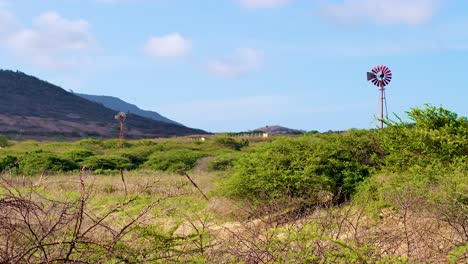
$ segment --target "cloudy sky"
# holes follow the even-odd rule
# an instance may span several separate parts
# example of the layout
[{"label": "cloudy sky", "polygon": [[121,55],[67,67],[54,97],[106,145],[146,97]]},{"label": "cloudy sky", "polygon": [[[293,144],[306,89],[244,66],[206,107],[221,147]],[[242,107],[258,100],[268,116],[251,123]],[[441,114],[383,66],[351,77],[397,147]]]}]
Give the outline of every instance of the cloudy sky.
[{"label": "cloudy sky", "polygon": [[214,132],[247,130],[266,125],[281,125],[300,129],[320,131],[376,127],[375,116],[378,106],[378,90],[365,80],[366,72],[379,63],[388,65],[394,73],[394,78],[387,91],[389,112],[402,113],[412,107],[430,103],[453,110],[462,115],[468,116],[468,1],[451,0],[184,0],[0,0],[0,68],[22,71],[76,92],[116,96],[149,110],[153,110],[189,126]]}]

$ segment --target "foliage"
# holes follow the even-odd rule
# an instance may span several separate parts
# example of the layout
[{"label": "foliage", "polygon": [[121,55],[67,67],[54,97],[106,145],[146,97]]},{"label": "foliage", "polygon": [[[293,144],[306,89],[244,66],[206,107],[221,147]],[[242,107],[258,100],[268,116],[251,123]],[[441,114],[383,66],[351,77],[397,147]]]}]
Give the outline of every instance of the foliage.
[{"label": "foliage", "polygon": [[14,156],[10,155],[6,155],[4,156],[0,156],[0,172],[5,171],[3,170],[16,166],[14,165],[18,162],[18,158]]},{"label": "foliage", "polygon": [[379,160],[381,153],[377,140],[373,132],[361,131],[352,131],[344,134],[338,134],[322,135],[314,137],[290,138],[284,138],[276,140],[269,144],[260,145],[249,153],[244,154],[236,164],[234,173],[227,181],[225,186],[227,193],[240,197],[250,199],[272,199],[282,197],[305,197],[319,199],[323,193],[331,192],[336,199],[343,199],[354,193],[356,186],[364,179],[369,176],[372,168],[379,166]]},{"label": "foliage", "polygon": [[111,149],[115,149],[129,147],[130,145],[130,143],[126,141],[123,141],[119,139],[111,139],[103,141],[102,140],[102,144],[104,148]]},{"label": "foliage", "polygon": [[7,137],[3,136],[5,135],[0,135],[0,148],[6,147],[10,145],[9,141],[8,141]]},{"label": "foliage", "polygon": [[126,170],[130,170],[136,168],[136,165],[131,162],[130,159],[120,156],[104,156],[100,155],[102,156],[91,156],[87,158],[83,161],[83,165],[93,170],[119,170],[123,169]]},{"label": "foliage", "polygon": [[149,156],[148,161],[145,162],[143,166],[150,169],[169,172],[186,171],[194,168],[198,159],[207,156],[205,153],[181,149],[179,150],[172,150],[161,152],[156,152]]},{"label": "foliage", "polygon": [[388,127],[381,131],[382,145],[387,154],[386,159],[386,166],[395,171],[404,171],[411,167],[416,165],[424,167],[430,165],[435,162],[449,163],[457,157],[464,156],[468,156],[468,123],[466,117],[458,117],[456,113],[450,111],[440,107],[426,105],[425,109],[414,108],[407,112],[409,118],[412,122],[404,122],[400,119],[397,121],[387,121]]},{"label": "foliage", "polygon": [[94,150],[94,149],[102,147],[103,145],[102,141],[94,139],[83,139],[81,140],[76,142],[75,144],[83,148],[90,149],[90,150]]},{"label": "foliage", "polygon": [[208,163],[208,168],[211,170],[216,170],[221,171],[233,168],[234,167],[234,163],[239,159],[240,155],[236,153],[224,153],[226,154],[221,154],[217,156],[212,160]]},{"label": "foliage", "polygon": [[319,131],[315,130],[311,130],[306,132],[305,131],[305,135],[315,135],[321,133]]},{"label": "foliage", "polygon": [[84,149],[72,149],[63,153],[63,156],[77,163],[81,163],[82,162],[87,158],[95,155],[94,154],[92,151]]},{"label": "foliage", "polygon": [[215,137],[213,140],[215,144],[225,147],[235,150],[239,150],[249,145],[249,141],[247,139],[243,138],[238,141],[234,140],[233,138],[222,136],[218,137]]},{"label": "foliage", "polygon": [[53,173],[77,170],[79,168],[78,164],[69,159],[64,158],[60,157],[56,154],[39,150],[33,152],[26,155],[20,160],[19,165],[19,171],[25,175],[31,175],[40,174],[46,172],[51,172]]},{"label": "foliage", "polygon": [[137,168],[148,160],[148,156],[152,153],[151,152],[145,151],[127,151],[120,154],[121,157],[126,159],[130,161],[134,166],[134,168]]},{"label": "foliage", "polygon": [[139,139],[141,140],[136,140],[129,142],[132,146],[155,146],[159,144],[154,141],[149,139]]}]

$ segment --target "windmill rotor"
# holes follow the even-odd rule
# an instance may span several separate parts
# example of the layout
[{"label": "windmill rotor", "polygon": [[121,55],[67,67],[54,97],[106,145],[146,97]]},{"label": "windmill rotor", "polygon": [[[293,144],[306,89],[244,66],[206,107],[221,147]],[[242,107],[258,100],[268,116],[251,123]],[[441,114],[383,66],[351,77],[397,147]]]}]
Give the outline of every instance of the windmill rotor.
[{"label": "windmill rotor", "polygon": [[392,73],[390,69],[386,66],[382,65],[379,65],[374,67],[371,71],[367,73],[367,80],[372,82],[375,85],[379,87],[383,87],[388,85],[391,82],[392,78]]},{"label": "windmill rotor", "polygon": [[123,120],[124,122],[126,118],[126,114],[124,112],[120,112],[116,114],[114,118],[118,120]]}]

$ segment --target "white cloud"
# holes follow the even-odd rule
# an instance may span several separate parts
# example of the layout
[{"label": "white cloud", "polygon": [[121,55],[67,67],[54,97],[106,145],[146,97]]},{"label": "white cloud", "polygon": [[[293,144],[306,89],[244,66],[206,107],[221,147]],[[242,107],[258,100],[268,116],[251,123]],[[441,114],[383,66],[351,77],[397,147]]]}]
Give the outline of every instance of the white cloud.
[{"label": "white cloud", "polygon": [[176,32],[171,34],[166,35],[157,37],[153,37],[149,39],[144,48],[145,53],[150,56],[155,58],[162,57],[181,57],[186,55],[190,53],[191,49],[190,42],[186,39]]},{"label": "white cloud", "polygon": [[233,56],[223,59],[217,59],[213,60],[208,63],[208,69],[213,73],[225,77],[238,77],[245,74],[258,69],[261,68],[263,61],[263,53],[257,50],[248,48],[238,50]]},{"label": "white cloud", "polygon": [[293,0],[239,0],[241,5],[246,8],[252,9],[271,8],[275,8],[279,7],[284,6],[290,3]]},{"label": "white cloud", "polygon": [[[46,12],[35,19],[31,28],[19,28],[12,25],[16,25],[15,17],[9,12],[0,10],[0,38],[7,49],[19,59],[42,67],[54,69],[61,69],[77,65],[81,62],[77,58],[92,47],[94,43],[94,39],[90,31],[90,26],[88,22],[82,19],[76,20],[69,20],[54,12]],[[9,30],[3,29],[4,24]]]},{"label": "white cloud", "polygon": [[352,22],[357,22],[364,19],[369,19],[374,21],[379,24],[397,24],[420,25],[429,22],[434,15],[442,1],[440,0],[378,0],[344,0],[340,3],[329,3],[324,6],[323,11],[326,15],[336,19],[341,22],[347,23]]}]

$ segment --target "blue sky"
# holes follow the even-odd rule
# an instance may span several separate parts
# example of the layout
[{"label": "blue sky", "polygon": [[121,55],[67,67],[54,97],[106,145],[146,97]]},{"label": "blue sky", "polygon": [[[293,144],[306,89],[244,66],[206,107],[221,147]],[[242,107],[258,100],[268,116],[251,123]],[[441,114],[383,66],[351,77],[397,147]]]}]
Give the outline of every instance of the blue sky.
[{"label": "blue sky", "polygon": [[378,106],[378,89],[366,81],[366,72],[376,65],[385,64],[393,70],[394,78],[387,90],[389,112],[402,113],[410,108],[428,103],[445,107],[465,116],[468,112],[468,77],[468,2],[452,0],[160,0],[0,0],[0,60],[3,68],[22,71],[76,92],[116,96],[149,110],[153,110],[186,125],[214,132],[248,130],[267,125],[281,125],[304,130],[340,130],[352,128],[371,128],[376,126],[375,117]]}]

